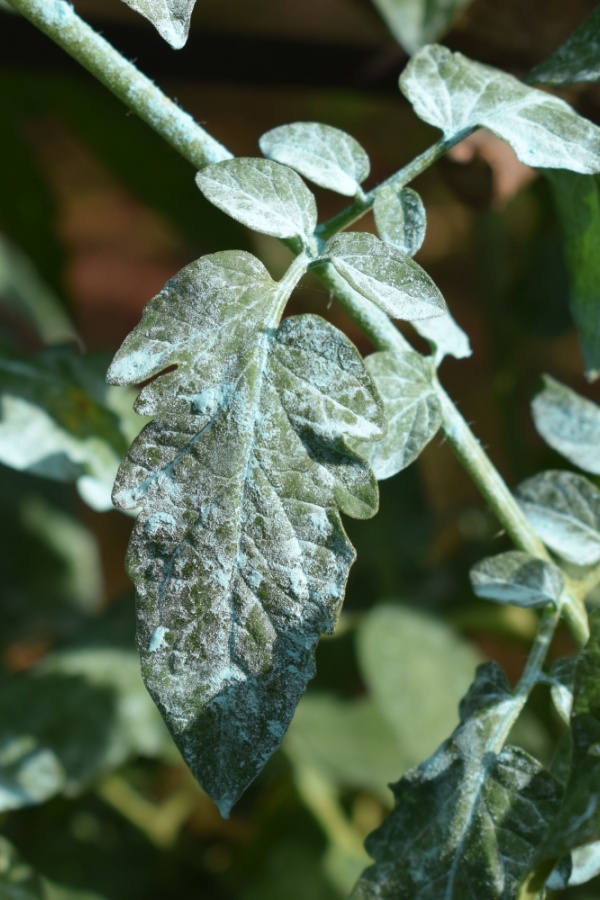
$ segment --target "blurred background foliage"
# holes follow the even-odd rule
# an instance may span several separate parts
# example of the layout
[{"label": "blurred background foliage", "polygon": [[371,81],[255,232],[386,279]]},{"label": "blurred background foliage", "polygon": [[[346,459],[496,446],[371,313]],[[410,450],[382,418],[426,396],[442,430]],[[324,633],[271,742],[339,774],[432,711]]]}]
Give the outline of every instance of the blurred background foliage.
[{"label": "blurred background foliage", "polygon": [[[457,722],[457,705],[479,661],[494,657],[517,679],[535,626],[533,613],[474,600],[467,577],[470,564],[509,546],[449,450],[438,437],[409,469],[381,486],[381,511],[371,522],[346,522],[358,552],[338,633],[320,644],[317,673],[280,750],[226,822],[190,778],[141,683],[135,650],[133,596],[122,565],[132,520],[110,509],[110,487],[120,456],[142,422],[131,413],[132,394],[104,385],[106,362],[139,317],[143,306],[181,266],[203,254],[230,247],[251,249],[278,277],[288,255],[273,239],[249,234],[202,199],[187,163],[26,23],[0,9],[0,521],[3,542],[0,560],[0,897],[9,900],[340,900],[367,862],[361,842],[391,808],[389,783],[432,752]],[[364,145],[371,157],[373,185],[431,143],[435,132],[417,121],[395,86],[406,55],[392,33],[410,50],[443,32],[446,45],[521,76],[545,57],[594,9],[596,2],[481,0],[450,4],[455,23],[414,18],[428,3],[360,0],[200,0],[189,45],[176,55],[119,0],[78,0],[75,7],[238,155],[258,155],[257,139],[267,129],[292,120],[317,120],[346,129]],[[475,348],[471,360],[444,362],[442,377],[510,485],[560,461],[534,433],[528,406],[543,371],[598,400],[597,387],[583,381],[580,349],[569,311],[569,277],[550,185],[491,136],[479,134],[416,182],[428,210],[428,235],[418,258],[436,280]],[[541,691],[514,738],[549,763],[550,746],[562,727]],[[370,346],[315,280],[305,279],[289,310],[317,312],[344,328],[364,353]],[[583,114],[600,123],[600,92],[590,85],[563,92]],[[600,895],[599,880],[561,896],[589,900]],[[337,212],[339,200],[323,191],[318,196],[322,218]],[[551,653],[557,658],[573,650],[567,633],[560,632]]]}]

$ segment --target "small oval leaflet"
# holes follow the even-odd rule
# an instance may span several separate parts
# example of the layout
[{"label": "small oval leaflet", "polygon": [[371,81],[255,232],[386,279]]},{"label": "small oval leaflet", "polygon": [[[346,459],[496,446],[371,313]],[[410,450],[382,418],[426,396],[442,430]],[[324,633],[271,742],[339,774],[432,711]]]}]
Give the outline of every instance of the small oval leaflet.
[{"label": "small oval leaflet", "polygon": [[163,38],[175,49],[180,49],[186,43],[189,31],[191,17],[195,4],[195,0],[123,0],[127,5],[145,17],[152,23]]},{"label": "small oval leaflet", "polygon": [[249,158],[239,158],[224,161],[207,166],[196,176],[197,185],[208,200],[233,218],[255,231],[281,238],[302,237],[305,241],[312,234],[317,222],[316,199],[296,172],[287,166],[268,160]]},{"label": "small oval leaflet", "polygon": [[299,122],[274,128],[259,139],[260,150],[268,158],[290,167],[319,186],[335,191],[340,194],[353,197],[361,191],[360,185],[368,176],[370,169],[369,159],[365,151],[355,139],[342,130],[328,125],[311,122]]},{"label": "small oval leaflet", "polygon": [[391,31],[403,48],[411,55],[425,44],[437,39],[448,29],[463,7],[472,0],[373,0],[375,5],[387,23]]},{"label": "small oval leaflet", "polygon": [[600,475],[600,406],[581,396],[549,376],[544,376],[544,389],[532,401],[532,413],[537,430],[547,443],[575,465],[591,474]]},{"label": "small oval leaflet", "polygon": [[445,301],[430,276],[413,260],[395,247],[366,232],[339,233],[327,243],[325,251],[335,269],[353,288],[376,304],[392,317],[408,320],[426,318],[442,314],[446,311]]},{"label": "small oval leaflet", "polygon": [[450,355],[458,359],[468,358],[472,352],[468,335],[463,330],[456,322],[448,310],[443,315],[411,322],[417,332],[434,347],[434,363],[438,367],[445,357]]},{"label": "small oval leaflet", "polygon": [[420,118],[443,131],[445,137],[449,139],[478,127],[485,127],[510,145],[521,162],[533,167],[566,169],[585,174],[600,172],[600,128],[577,114],[567,103],[542,91],[525,85],[512,76],[437,45],[431,45],[424,48],[411,59],[400,78],[400,87]]},{"label": "small oval leaflet", "polygon": [[398,248],[409,256],[413,256],[421,248],[426,232],[426,211],[419,194],[410,188],[404,188],[400,190],[388,186],[379,190],[375,198],[373,209],[376,226],[382,239]]},{"label": "small oval leaflet", "polygon": [[517,488],[516,496],[525,514],[541,540],[560,557],[579,566],[593,565],[600,560],[600,491],[585,477],[567,471],[549,470],[527,480]]},{"label": "small oval leaflet", "polygon": [[564,585],[560,570],[553,564],[519,551],[511,551],[482,560],[470,570],[471,583],[475,594],[480,597],[522,607],[542,607],[552,603],[558,606]]}]

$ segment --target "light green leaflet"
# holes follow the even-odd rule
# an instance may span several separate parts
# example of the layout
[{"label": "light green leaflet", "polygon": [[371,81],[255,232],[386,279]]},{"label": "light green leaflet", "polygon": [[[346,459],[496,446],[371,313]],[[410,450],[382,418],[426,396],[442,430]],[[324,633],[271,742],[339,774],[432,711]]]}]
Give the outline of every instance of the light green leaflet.
[{"label": "light green leaflet", "polygon": [[367,369],[374,380],[383,402],[388,426],[385,437],[376,443],[353,442],[353,448],[367,459],[379,481],[391,477],[412,463],[438,431],[441,424],[441,407],[432,378],[432,362],[407,347],[402,351],[387,351],[371,354],[365,361]]},{"label": "light green leaflet", "polygon": [[528,82],[563,86],[583,82],[594,82],[600,80],[600,7],[597,7],[578,29],[549,57],[533,69],[527,77]]},{"label": "light green leaflet", "polygon": [[535,398],[532,404],[532,412],[537,430],[547,443],[574,464],[591,474],[600,475],[600,406],[584,398],[549,376],[544,376],[544,389]]},{"label": "light green leaflet", "polygon": [[600,243],[600,177],[590,177],[563,171],[546,171],[546,175],[550,181],[564,238],[563,246],[569,281],[569,304],[579,335],[587,379],[594,380],[600,373],[600,301],[598,289],[600,282],[600,254],[598,250]]},{"label": "light green leaflet", "polygon": [[366,847],[376,863],[364,872],[352,895],[353,900],[477,900],[493,897],[497,900],[516,900],[519,887],[529,870],[550,818],[558,811],[559,787],[547,772],[525,751],[508,745],[499,754],[490,748],[514,699],[503,673],[494,662],[479,667],[476,680],[461,704],[461,724],[433,756],[393,786],[396,804],[387,821],[367,838]]},{"label": "light green leaflet", "polygon": [[381,238],[385,241],[395,246],[407,255],[412,256],[419,250],[424,240],[426,229],[426,211],[420,196],[410,188],[404,188],[400,190],[388,186],[379,190],[375,198],[373,209],[376,226]]},{"label": "light green leaflet", "polygon": [[445,303],[441,294],[428,274],[407,255],[393,246],[366,232],[339,233],[327,243],[325,253],[338,273],[357,291],[383,309],[390,317],[413,320],[439,315],[445,312]]},{"label": "light green leaflet", "polygon": [[306,242],[313,232],[317,222],[317,214],[315,198],[299,176],[291,168],[269,160],[250,158],[238,158],[209,165],[196,175],[196,181],[204,196],[212,203],[230,216],[253,230],[280,238],[300,237]]},{"label": "light green leaflet", "polygon": [[552,564],[519,551],[511,551],[482,560],[470,570],[471,583],[476,596],[522,607],[540,607],[552,603],[558,606],[564,586],[560,570]]},{"label": "light green leaflet", "polygon": [[525,514],[542,541],[560,557],[578,566],[588,566],[600,561],[600,491],[587,479],[571,472],[550,470],[524,481],[517,489],[516,496]]},{"label": "light green leaflet", "polygon": [[74,348],[63,347],[46,350],[33,358],[6,348],[0,350],[0,462],[12,468],[61,481],[76,481],[80,494],[89,505],[98,510],[112,509],[110,490],[121,458],[136,431],[131,429],[127,416],[121,415],[120,403],[127,398],[105,384],[106,358],[97,356],[82,357]]},{"label": "light green leaflet", "polygon": [[278,127],[264,134],[259,141],[261,152],[270,159],[290,167],[319,186],[335,191],[340,194],[352,197],[361,192],[361,184],[368,176],[370,169],[369,157],[359,143],[344,131],[328,125],[311,122],[299,122]]},{"label": "light green leaflet", "polygon": [[414,53],[425,44],[440,37],[451,25],[453,21],[463,8],[469,4],[472,0],[373,0],[374,4],[387,23],[392,33],[409,54]]},{"label": "light green leaflet", "polygon": [[400,87],[421,119],[441,129],[449,139],[480,126],[486,128],[510,144],[517,156],[523,163],[535,167],[566,169],[586,174],[600,172],[600,128],[580,116],[565,102],[520,82],[515,78],[501,71],[473,61],[458,53],[453,53],[441,46],[433,45],[424,48],[410,60],[400,79]]},{"label": "light green leaflet", "polygon": [[183,47],[187,40],[192,12],[195,4],[195,0],[123,0],[127,5],[147,18],[155,27],[163,38],[175,49]]},{"label": "light green leaflet", "polygon": [[126,338],[108,373],[114,383],[138,383],[174,364],[178,367],[143,388],[136,408],[156,416],[133,444],[118,474],[114,502],[123,507],[142,507],[130,545],[127,563],[138,592],[138,637],[144,677],[190,767],[225,815],[279,744],[314,668],[313,652],[320,633],[333,631],[354,552],[342,529],[339,511],[364,519],[377,510],[376,481],[365,463],[344,444],[344,437],[376,439],[382,435],[383,411],[371,380],[357,351],[340,332],[316,316],[291,317],[278,324],[289,290],[273,281],[261,263],[248,253],[232,251],[207,256],[183,269],[146,308],[140,325]]}]

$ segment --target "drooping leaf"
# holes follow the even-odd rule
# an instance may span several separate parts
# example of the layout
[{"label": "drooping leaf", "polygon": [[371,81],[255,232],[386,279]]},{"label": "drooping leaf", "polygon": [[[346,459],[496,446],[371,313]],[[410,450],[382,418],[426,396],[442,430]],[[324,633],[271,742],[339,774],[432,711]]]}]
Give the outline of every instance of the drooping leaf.
[{"label": "drooping leaf", "polygon": [[305,239],[313,233],[317,220],[315,197],[296,172],[287,166],[267,159],[238,158],[209,165],[196,175],[196,181],[201,191],[209,201],[236,220],[256,231],[281,238],[301,237]]},{"label": "drooping leaf", "polygon": [[512,76],[436,45],[424,48],[411,59],[400,79],[400,87],[420,118],[443,131],[447,139],[481,126],[486,128],[510,144],[520,161],[534,167],[566,169],[589,174],[600,171],[600,128],[580,116],[564,101],[522,83]]},{"label": "drooping leaf", "polygon": [[409,54],[414,53],[424,45],[438,38],[447,31],[460,12],[472,0],[373,0],[374,4],[388,25],[392,33]]},{"label": "drooping leaf", "polygon": [[395,246],[407,255],[412,256],[419,250],[425,237],[426,229],[426,211],[419,194],[410,188],[403,188],[399,191],[390,186],[379,190],[375,198],[373,209],[376,226],[381,237],[386,242]]},{"label": "drooping leaf", "polygon": [[600,7],[597,7],[576,31],[549,57],[536,66],[527,77],[528,82],[564,86],[584,82],[595,82],[600,80]]},{"label": "drooping leaf", "polygon": [[128,426],[118,411],[123,400],[113,388],[107,388],[104,379],[106,361],[103,356],[82,356],[73,348],[57,346],[33,357],[6,348],[0,349],[0,462],[15,469],[62,481],[76,481],[83,499],[96,510],[111,509],[110,490],[121,456],[125,452],[130,435]]},{"label": "drooping leaf", "polygon": [[165,728],[141,680],[137,655],[132,647],[129,629],[127,644],[115,643],[115,636],[120,637],[123,618],[119,609],[104,620],[94,620],[81,638],[50,654],[35,668],[2,680],[0,695],[0,810],[8,810],[36,804],[64,791],[71,793],[79,791],[101,775],[119,766],[132,756],[140,754],[151,756],[161,755],[170,744]]},{"label": "drooping leaf", "polygon": [[439,366],[447,354],[459,359],[468,358],[472,352],[468,336],[455,321],[448,310],[443,315],[428,319],[422,319],[411,323],[417,332],[435,348],[434,357],[435,366]]},{"label": "drooping leaf", "polygon": [[155,27],[161,36],[175,49],[180,49],[186,43],[189,31],[191,17],[195,4],[195,0],[123,0],[127,5],[147,18]]},{"label": "drooping leaf", "polygon": [[383,401],[387,425],[387,432],[383,439],[375,443],[353,442],[353,448],[367,459],[379,481],[391,477],[412,463],[438,431],[442,420],[441,407],[431,375],[431,362],[407,347],[404,351],[385,351],[372,354],[364,361]]},{"label": "drooping leaf", "polygon": [[379,711],[396,735],[400,751],[396,776],[400,773],[402,763],[406,768],[417,764],[432,753],[458,723],[458,705],[473,679],[473,672],[482,659],[469,644],[459,638],[448,626],[431,616],[405,606],[380,604],[365,616],[358,629],[357,640],[358,659],[366,685]]},{"label": "drooping leaf", "polygon": [[358,518],[372,516],[377,506],[376,484],[365,463],[344,445],[343,437],[380,437],[383,414],[378,397],[357,351],[341,333],[316,316],[291,317],[277,327],[286,296],[260,263],[248,253],[230,251],[203,258],[181,271],[147,307],[140,325],[128,336],[108,372],[114,383],[137,383],[176,363],[177,369],[160,377],[142,390],[136,408],[157,417],[133,444],[116,480],[114,500],[123,507],[143,506],[129,547],[128,568],[138,590],[138,637],[144,677],[191,769],[225,814],[279,744],[314,667],[313,652],[320,633],[333,631],[353,551],[343,531],[338,509]]},{"label": "drooping leaf", "polygon": [[353,288],[376,304],[392,317],[412,320],[434,316],[445,312],[445,303],[440,292],[426,272],[406,254],[371,234],[366,233],[340,233],[326,244],[325,252],[336,270]]},{"label": "drooping leaf", "polygon": [[335,191],[340,194],[353,197],[361,191],[361,184],[368,176],[370,169],[369,157],[359,143],[347,133],[329,125],[311,122],[299,122],[274,128],[262,136],[259,141],[260,150],[267,158],[290,167],[319,186]]},{"label": "drooping leaf", "polygon": [[481,560],[470,571],[471,583],[475,594],[480,597],[523,607],[542,607],[550,603],[558,605],[564,585],[560,570],[553,564],[519,551],[511,551]]},{"label": "drooping leaf", "polygon": [[551,184],[564,238],[564,253],[569,280],[569,305],[579,336],[585,368],[586,377],[591,381],[600,375],[600,299],[598,289],[600,282],[600,255],[597,251],[600,244],[600,179],[563,171],[545,172]]},{"label": "drooping leaf", "polygon": [[517,488],[516,496],[525,514],[542,541],[560,557],[579,566],[593,565],[600,560],[600,492],[587,478],[567,471],[550,470],[526,480]]},{"label": "drooping leaf", "polygon": [[528,873],[536,851],[559,802],[559,788],[549,774],[526,752],[510,745],[498,752],[494,742],[514,701],[503,673],[495,663],[487,663],[479,668],[476,681],[461,704],[461,724],[433,756],[393,786],[396,804],[387,821],[367,838],[366,847],[376,863],[364,872],[352,895],[353,900],[392,898],[399,900],[477,900],[488,896],[501,900],[516,900],[519,886]]},{"label": "drooping leaf", "polygon": [[537,430],[547,443],[571,462],[590,473],[600,476],[600,406],[584,398],[549,376],[544,376],[544,389],[535,398],[532,404],[532,412]]}]

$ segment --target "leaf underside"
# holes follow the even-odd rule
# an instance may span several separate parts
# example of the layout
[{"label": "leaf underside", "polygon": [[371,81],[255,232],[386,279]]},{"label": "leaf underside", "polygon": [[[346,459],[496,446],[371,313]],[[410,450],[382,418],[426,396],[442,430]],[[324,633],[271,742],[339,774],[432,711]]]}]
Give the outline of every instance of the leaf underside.
[{"label": "leaf underside", "polygon": [[425,44],[440,37],[450,26],[462,9],[469,4],[472,0],[372,0],[398,41],[409,53],[413,53]]},{"label": "leaf underside", "polygon": [[377,510],[376,482],[366,464],[344,444],[344,437],[380,438],[383,418],[380,401],[357,351],[341,333],[317,316],[292,317],[277,325],[282,306],[277,287],[259,261],[247,253],[232,251],[208,256],[183,269],[146,308],[142,321],[125,341],[108,373],[116,383],[135,383],[177,365],[141,390],[137,410],[156,416],[132,446],[119,472],[113,496],[117,505],[142,508],[129,546],[128,565],[138,595],[138,639],[144,678],[189,766],[225,814],[278,746],[314,667],[313,653],[319,634],[333,631],[354,553],[341,525],[340,511],[361,519]]},{"label": "leaf underside", "polygon": [[189,31],[191,17],[195,4],[195,0],[123,0],[127,5],[148,19],[155,27],[161,36],[175,49],[180,49],[186,43]]},{"label": "leaf underside", "polygon": [[523,607],[542,607],[550,603],[558,605],[564,585],[560,570],[553,564],[519,551],[511,551],[482,560],[471,569],[470,576],[474,592],[477,596]]},{"label": "leaf underside", "polygon": [[532,404],[532,412],[537,430],[547,443],[571,462],[591,474],[600,475],[600,406],[576,393],[549,376],[544,377],[544,389],[535,398]]}]

